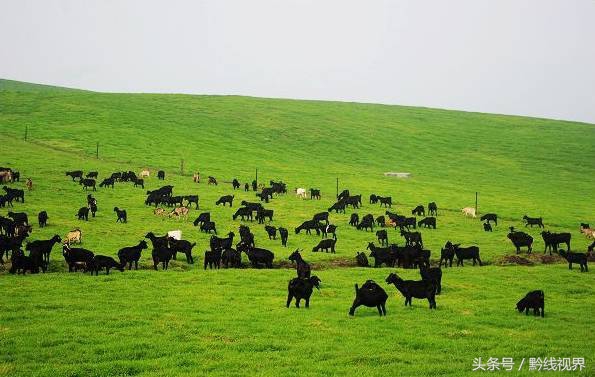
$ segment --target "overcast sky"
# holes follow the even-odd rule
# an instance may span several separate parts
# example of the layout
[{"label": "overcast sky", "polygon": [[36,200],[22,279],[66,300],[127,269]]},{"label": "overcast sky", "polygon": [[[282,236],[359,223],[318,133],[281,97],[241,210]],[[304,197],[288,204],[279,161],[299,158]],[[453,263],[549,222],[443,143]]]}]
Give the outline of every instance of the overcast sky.
[{"label": "overcast sky", "polygon": [[0,0],[0,77],[4,78],[111,92],[166,92],[208,94],[237,94],[268,97],[328,99],[410,105],[577,120],[595,123],[595,0],[413,0],[409,1],[387,0],[250,0],[160,1],[92,0],[54,1]]}]

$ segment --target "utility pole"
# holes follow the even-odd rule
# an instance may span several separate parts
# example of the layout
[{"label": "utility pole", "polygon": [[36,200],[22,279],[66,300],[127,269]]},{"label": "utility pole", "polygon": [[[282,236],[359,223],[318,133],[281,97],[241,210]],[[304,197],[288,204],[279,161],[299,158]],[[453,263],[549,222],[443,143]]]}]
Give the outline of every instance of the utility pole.
[{"label": "utility pole", "polygon": [[96,145],[96,159],[99,159],[99,142],[97,142]]},{"label": "utility pole", "polygon": [[27,141],[28,135],[28,125],[26,125],[25,133],[24,137],[24,141]]},{"label": "utility pole", "polygon": [[478,213],[478,192],[476,192],[475,195],[475,211],[477,215]]},{"label": "utility pole", "polygon": [[256,168],[255,176],[255,180],[258,188],[258,168]]},{"label": "utility pole", "polygon": [[181,159],[180,171],[180,175],[182,175],[183,177],[184,173],[184,159]]},{"label": "utility pole", "polygon": [[336,181],[336,196],[338,199],[339,189],[339,179],[337,176]]}]

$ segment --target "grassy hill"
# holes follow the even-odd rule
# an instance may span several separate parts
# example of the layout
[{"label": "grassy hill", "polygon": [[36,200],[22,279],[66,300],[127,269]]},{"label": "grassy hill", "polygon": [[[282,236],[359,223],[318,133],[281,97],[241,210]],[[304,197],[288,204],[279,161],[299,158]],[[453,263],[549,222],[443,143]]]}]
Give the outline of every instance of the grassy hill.
[{"label": "grassy hill", "polygon": [[[136,244],[147,233],[181,229],[185,238],[196,242],[197,265],[189,266],[179,258],[168,272],[151,272],[150,252],[144,252],[142,270],[95,278],[67,273],[58,247],[53,251],[49,275],[11,276],[0,265],[0,290],[6,294],[0,305],[0,347],[9,351],[0,355],[0,375],[102,375],[247,374],[270,375],[288,374],[381,375],[471,374],[473,357],[589,357],[594,338],[583,330],[589,326],[588,309],[593,307],[593,278],[559,264],[527,266],[499,267],[503,257],[515,253],[506,236],[508,226],[522,227],[521,216],[542,216],[548,230],[572,232],[572,249],[584,251],[589,242],[577,231],[579,222],[595,223],[592,195],[595,181],[595,125],[573,122],[395,106],[332,102],[279,100],[246,97],[95,93],[0,80],[0,166],[11,166],[32,179],[36,187],[16,209],[34,218],[41,209],[49,211],[50,227],[34,230],[31,239],[44,239],[80,226],[83,232],[83,246],[103,255],[115,255],[119,248]],[[234,178],[249,183],[258,167],[260,181],[283,180],[293,187],[320,187],[322,201],[300,200],[290,194],[275,199],[265,207],[276,210],[273,225],[291,229],[333,204],[336,182],[367,199],[358,213],[380,215],[385,210],[366,202],[370,193],[393,196],[394,211],[407,213],[418,204],[436,201],[440,209],[438,229],[421,231],[435,262],[445,241],[479,245],[486,266],[444,270],[444,294],[438,298],[438,310],[430,313],[425,302],[415,299],[413,308],[405,308],[394,287],[384,285],[389,293],[388,317],[379,320],[373,310],[361,309],[353,320],[346,315],[353,298],[353,284],[371,278],[381,283],[393,269],[338,268],[353,263],[353,256],[376,237],[348,226],[350,211],[330,217],[339,227],[336,255],[309,252],[320,238],[290,232],[288,248],[267,239],[262,225],[250,224],[259,245],[275,252],[277,264],[286,264],[289,253],[299,246],[323,281],[323,290],[314,294],[311,310],[284,309],[287,282],[294,273],[291,269],[223,271],[202,271],[202,255],[210,239],[187,222],[156,218],[144,203],[144,191],[123,183],[94,193],[99,203],[98,216],[85,224],[75,219],[76,210],[85,205],[85,191],[63,174],[67,170],[99,170],[101,179],[115,171],[145,168],[166,170],[166,183],[148,178],[147,190],[171,183],[176,194],[199,194],[202,208],[191,212],[191,220],[201,211],[210,211],[221,234],[236,231],[240,222],[230,219],[241,200],[256,200],[253,192],[233,191],[229,182]],[[546,319],[536,319],[513,312],[515,302],[528,290],[540,288],[546,291]],[[462,218],[460,208],[473,205],[479,191],[479,212],[497,212],[502,219],[493,233],[483,233],[480,221]],[[219,178],[220,186],[194,185],[190,175],[196,171]],[[221,195],[236,194],[234,209],[213,205]],[[128,210],[129,224],[115,224],[114,205]],[[402,180],[382,176],[385,171],[410,171],[413,178]],[[535,254],[541,255],[543,246],[538,229],[528,229],[535,239]],[[396,231],[389,230],[389,242],[404,243]],[[417,271],[397,269],[406,278],[417,279]],[[98,142],[101,158],[94,158]]]}]

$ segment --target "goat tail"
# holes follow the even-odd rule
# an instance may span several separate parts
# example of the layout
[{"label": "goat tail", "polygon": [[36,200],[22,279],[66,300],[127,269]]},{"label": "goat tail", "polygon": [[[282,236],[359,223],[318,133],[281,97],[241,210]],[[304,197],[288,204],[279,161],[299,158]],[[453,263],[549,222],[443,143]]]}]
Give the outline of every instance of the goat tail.
[{"label": "goat tail", "polygon": [[357,282],[355,285],[355,290],[357,296],[358,291],[359,291]]}]

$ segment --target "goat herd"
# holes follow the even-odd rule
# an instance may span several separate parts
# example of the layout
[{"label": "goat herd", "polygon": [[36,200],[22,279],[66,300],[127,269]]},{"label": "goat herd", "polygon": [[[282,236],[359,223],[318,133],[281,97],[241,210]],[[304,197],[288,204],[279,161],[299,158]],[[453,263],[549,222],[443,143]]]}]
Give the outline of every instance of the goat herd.
[{"label": "goat herd", "polygon": [[[437,229],[438,207],[433,201],[427,205],[428,217],[422,204],[412,209],[410,217],[392,211],[392,197],[371,194],[368,202],[385,208],[385,214],[375,217],[371,213],[361,217],[356,213],[351,214],[348,224],[358,230],[373,231],[377,226],[376,237],[381,246],[369,242],[367,246],[375,267],[386,266],[419,269],[421,280],[403,280],[394,272],[386,278],[386,284],[393,284],[405,298],[405,305],[411,305],[412,298],[428,299],[430,309],[436,308],[436,295],[441,294],[442,266],[451,267],[456,256],[458,266],[463,266],[464,260],[472,260],[473,265],[482,265],[479,246],[464,246],[447,241],[441,252],[438,267],[430,267],[430,250],[425,250],[421,234],[416,228]],[[62,243],[62,253],[70,272],[81,270],[97,275],[103,269],[108,275],[111,269],[137,269],[143,250],[149,249],[146,241],[118,250],[118,261],[109,256],[98,255],[89,250],[72,245],[82,243],[82,232],[78,229],[71,230],[64,238],[57,235],[48,240],[37,240],[25,243],[26,256],[22,245],[32,232],[27,213],[9,211],[6,217],[0,216],[0,263],[4,264],[4,255],[10,256],[11,266],[10,273],[45,272],[49,264],[51,251],[56,244]],[[241,268],[243,252],[253,267],[273,268],[274,252],[256,247],[255,236],[247,225],[239,225],[239,242],[234,246],[235,233],[229,232],[223,239],[217,235],[216,225],[208,212],[202,212],[192,223],[205,233],[213,233],[210,238],[210,249],[204,253],[204,268]],[[362,206],[362,197],[345,190],[338,195],[337,200],[327,211],[318,213],[295,228],[295,234],[314,232],[324,238],[311,250],[336,253],[337,227],[329,222],[330,212],[345,213],[347,207],[358,209]],[[252,221],[256,219],[259,224],[273,221],[274,211],[261,204],[287,193],[286,183],[270,181],[267,188],[254,182],[244,184],[244,191],[255,191],[260,202],[241,201],[241,206],[232,214],[232,220]],[[154,207],[153,215],[187,219],[191,208],[199,210],[199,197],[195,195],[173,195],[173,186],[168,185],[146,192],[145,205]],[[153,267],[156,271],[160,263],[165,270],[178,253],[183,253],[188,264],[195,263],[191,252],[197,244],[183,239],[174,231],[160,237],[149,231],[144,238],[151,242]],[[297,249],[288,258],[296,265],[297,276],[288,282],[287,308],[294,298],[296,307],[304,300],[307,308],[314,288],[320,289],[321,280],[311,273],[311,268]],[[570,233],[556,233],[542,231],[545,251],[557,252],[568,261],[570,270],[573,263],[578,263],[582,271],[588,272],[587,259],[595,247],[595,242],[589,246],[587,254],[570,252]],[[356,297],[348,314],[353,315],[358,306],[377,307],[380,316],[386,314],[385,303],[388,297],[382,286],[369,279],[360,287],[355,285]],[[116,183],[127,182],[144,189],[144,179],[150,176],[149,170],[143,170],[138,176],[132,171],[114,173],[100,183],[100,187],[114,189]],[[544,291],[531,291],[516,305],[520,312],[534,309],[534,314],[544,316]],[[25,202],[25,191],[4,185],[0,201],[0,208],[12,207],[16,204]],[[512,227],[507,235],[519,254],[524,246],[530,254],[534,239],[529,235]],[[90,172],[85,175],[79,170],[65,173],[85,189],[96,191],[97,172]],[[79,209],[75,216],[82,221],[89,221],[89,212],[93,218],[98,210],[97,200],[88,193],[87,206]],[[282,245],[287,246],[289,232],[285,227],[263,226],[270,240],[276,240],[278,231]],[[0,168],[0,180],[6,184],[19,181],[20,174],[10,168]],[[492,223],[497,226],[499,217],[492,212],[481,216],[484,231],[492,231]],[[394,227],[404,239],[404,245],[389,244],[387,227]],[[216,205],[233,207],[235,195],[224,195],[216,201]],[[524,217],[525,226],[544,228],[542,218]],[[126,223],[128,219],[126,209],[115,207],[116,222]],[[357,252],[355,259],[360,267],[370,266],[365,252]],[[47,225],[49,218],[47,211],[38,213],[38,222],[40,229]],[[595,232],[588,224],[582,223],[580,232],[593,239]],[[321,200],[321,192],[317,189],[309,189],[310,199]],[[461,210],[465,216],[476,217],[475,208],[468,207]],[[305,199],[309,196],[304,188],[298,188],[294,190],[298,197]],[[234,190],[241,188],[238,179],[231,181]],[[209,176],[208,185],[218,185],[216,178]],[[165,180],[165,172],[158,171],[158,180]],[[566,244],[567,250],[557,249],[560,244]],[[199,179],[197,172],[193,179],[197,183]]]}]

